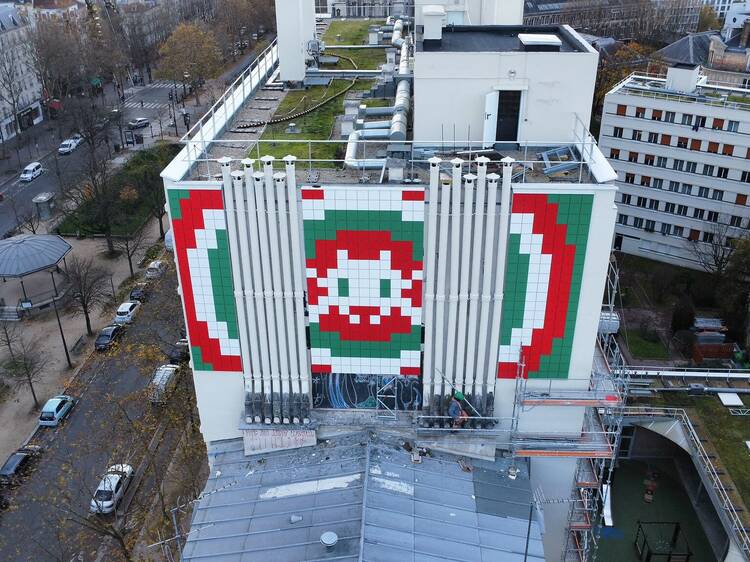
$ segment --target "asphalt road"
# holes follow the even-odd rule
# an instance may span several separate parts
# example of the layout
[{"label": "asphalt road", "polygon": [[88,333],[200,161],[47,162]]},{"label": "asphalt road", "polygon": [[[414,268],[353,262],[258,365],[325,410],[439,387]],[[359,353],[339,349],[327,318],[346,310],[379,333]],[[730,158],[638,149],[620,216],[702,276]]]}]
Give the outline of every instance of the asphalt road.
[{"label": "asphalt road", "polygon": [[[116,349],[104,354],[95,353],[85,362],[72,392],[79,400],[69,417],[58,428],[44,428],[32,442],[43,445],[45,449],[34,468],[17,488],[9,492],[11,507],[0,515],[0,560],[42,562],[74,559],[83,562],[95,559],[102,537],[86,529],[78,523],[63,520],[86,515],[91,496],[103,471],[112,464],[125,462],[136,468],[143,457],[145,433],[136,434],[127,419],[138,420],[151,408],[143,392],[155,367],[168,361],[159,350],[144,342],[155,343],[164,351],[179,337],[181,318],[174,271],[170,270],[165,277],[153,285],[150,297]],[[136,495],[139,507],[147,505],[153,496],[154,476],[145,477]],[[175,432],[169,430],[165,436],[174,440]]]}]

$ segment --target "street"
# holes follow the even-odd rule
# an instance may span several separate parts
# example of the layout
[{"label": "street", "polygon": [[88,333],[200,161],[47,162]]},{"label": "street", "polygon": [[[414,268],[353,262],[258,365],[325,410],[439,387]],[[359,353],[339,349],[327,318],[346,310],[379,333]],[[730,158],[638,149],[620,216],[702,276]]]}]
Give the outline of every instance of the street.
[{"label": "street", "polygon": [[[137,435],[130,429],[152,408],[143,392],[155,367],[169,361],[155,346],[164,350],[179,337],[180,315],[174,270],[170,270],[165,277],[153,284],[151,296],[115,350],[105,353],[94,353],[81,370],[76,382],[69,391],[79,400],[69,417],[58,428],[45,428],[31,441],[45,447],[37,466],[9,496],[11,507],[0,515],[0,560],[7,561],[92,560],[103,536],[71,521],[86,515],[92,492],[104,470],[113,463],[129,463],[136,469],[143,458],[145,445],[152,435]],[[136,495],[139,508],[146,509],[154,496],[155,475],[147,473]],[[166,463],[171,455],[166,453],[174,444],[177,431],[168,428],[156,453]]]}]

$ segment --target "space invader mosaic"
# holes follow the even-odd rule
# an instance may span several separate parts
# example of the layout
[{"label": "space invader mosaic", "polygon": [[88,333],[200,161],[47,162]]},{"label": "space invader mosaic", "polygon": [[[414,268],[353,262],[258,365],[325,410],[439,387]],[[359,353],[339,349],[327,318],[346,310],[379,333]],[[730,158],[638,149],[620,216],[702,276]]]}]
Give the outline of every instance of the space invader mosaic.
[{"label": "space invader mosaic", "polygon": [[233,288],[231,261],[221,189],[168,189],[168,197],[174,241],[193,363],[195,370],[242,372],[236,307]]},{"label": "space invader mosaic", "polygon": [[420,187],[352,186],[337,185],[320,188],[302,188],[302,199],[312,373],[340,373],[394,375],[420,375],[423,275],[424,189]]},{"label": "space invader mosaic", "polygon": [[593,195],[577,194],[537,194],[517,193],[513,196],[510,222],[502,315],[498,378],[515,378],[519,370],[519,362],[523,359],[523,375],[529,378],[564,378],[568,377],[593,202]]}]

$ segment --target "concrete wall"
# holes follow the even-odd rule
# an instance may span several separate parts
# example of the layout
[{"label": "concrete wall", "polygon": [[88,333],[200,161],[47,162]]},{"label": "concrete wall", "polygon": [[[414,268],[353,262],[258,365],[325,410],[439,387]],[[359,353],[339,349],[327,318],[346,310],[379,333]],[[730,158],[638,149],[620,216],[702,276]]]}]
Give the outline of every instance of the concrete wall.
[{"label": "concrete wall", "polygon": [[591,113],[591,101],[594,90],[598,56],[593,49],[586,53],[517,52],[491,53],[457,52],[416,52],[414,59],[414,139],[419,142],[438,141],[457,142],[482,140],[485,117],[485,95],[497,90],[523,90],[518,136],[520,142],[557,143],[570,141],[576,114],[588,126]]}]

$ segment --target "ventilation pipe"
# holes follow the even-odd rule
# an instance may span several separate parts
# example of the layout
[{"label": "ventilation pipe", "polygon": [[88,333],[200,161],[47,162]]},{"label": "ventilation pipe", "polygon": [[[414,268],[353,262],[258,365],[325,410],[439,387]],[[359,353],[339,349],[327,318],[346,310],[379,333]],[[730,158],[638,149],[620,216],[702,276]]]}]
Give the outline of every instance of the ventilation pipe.
[{"label": "ventilation pipe", "polygon": [[391,44],[396,47],[400,48],[404,43],[404,39],[402,38],[403,26],[403,22],[400,18],[394,23],[393,30],[391,40]]}]

